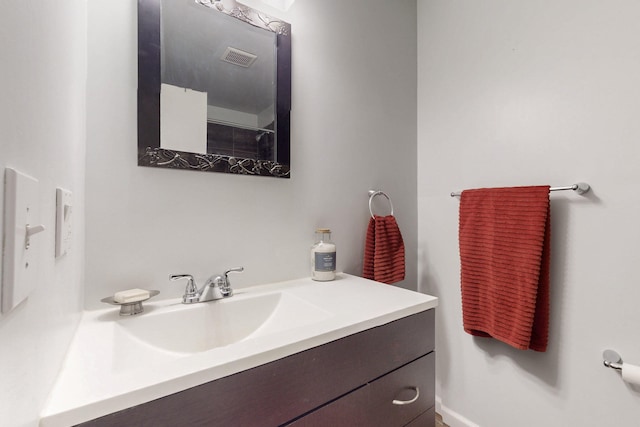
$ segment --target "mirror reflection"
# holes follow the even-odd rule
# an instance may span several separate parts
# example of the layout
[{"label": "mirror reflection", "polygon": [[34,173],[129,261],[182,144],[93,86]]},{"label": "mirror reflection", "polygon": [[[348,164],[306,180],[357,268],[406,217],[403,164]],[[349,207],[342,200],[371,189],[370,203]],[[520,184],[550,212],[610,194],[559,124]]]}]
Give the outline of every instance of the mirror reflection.
[{"label": "mirror reflection", "polygon": [[139,164],[145,166],[164,167],[289,177],[290,54],[290,25],[234,1],[198,0],[139,0]]}]

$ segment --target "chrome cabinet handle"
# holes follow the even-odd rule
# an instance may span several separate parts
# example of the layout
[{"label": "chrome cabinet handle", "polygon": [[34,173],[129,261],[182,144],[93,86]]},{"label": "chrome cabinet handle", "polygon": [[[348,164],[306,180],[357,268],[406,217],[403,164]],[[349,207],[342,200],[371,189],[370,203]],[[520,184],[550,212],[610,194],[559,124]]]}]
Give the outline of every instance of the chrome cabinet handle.
[{"label": "chrome cabinet handle", "polygon": [[399,400],[394,400],[391,402],[395,405],[406,405],[411,404],[417,401],[420,395],[419,388],[417,387],[408,387],[416,392],[415,397],[410,400],[405,401]]}]

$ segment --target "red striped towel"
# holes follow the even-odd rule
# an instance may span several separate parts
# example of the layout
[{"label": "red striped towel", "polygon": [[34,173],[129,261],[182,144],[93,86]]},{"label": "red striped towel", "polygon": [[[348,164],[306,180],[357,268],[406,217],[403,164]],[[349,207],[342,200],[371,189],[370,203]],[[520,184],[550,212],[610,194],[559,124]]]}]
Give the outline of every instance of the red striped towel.
[{"label": "red striped towel", "polygon": [[519,349],[530,349],[543,352],[547,348],[549,321],[549,283],[550,225],[549,186],[523,187],[467,190],[462,192],[460,203],[459,236],[461,267],[461,285],[464,331],[476,336],[492,337]]},{"label": "red striped towel", "polygon": [[391,215],[387,216],[375,216],[370,219],[367,231],[364,254],[363,273],[364,278],[372,279],[379,282],[390,284],[404,280],[405,274],[405,254],[404,245],[401,233],[394,216]]}]

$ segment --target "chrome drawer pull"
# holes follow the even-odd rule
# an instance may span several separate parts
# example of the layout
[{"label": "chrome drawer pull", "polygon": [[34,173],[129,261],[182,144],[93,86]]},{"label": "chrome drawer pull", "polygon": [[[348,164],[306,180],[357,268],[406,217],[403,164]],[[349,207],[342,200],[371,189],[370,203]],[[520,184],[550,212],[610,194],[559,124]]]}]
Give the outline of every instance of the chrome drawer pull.
[{"label": "chrome drawer pull", "polygon": [[411,404],[417,401],[420,395],[419,388],[417,387],[408,387],[416,391],[416,393],[413,399],[405,401],[398,400],[394,400],[391,402],[395,405],[406,405]]}]

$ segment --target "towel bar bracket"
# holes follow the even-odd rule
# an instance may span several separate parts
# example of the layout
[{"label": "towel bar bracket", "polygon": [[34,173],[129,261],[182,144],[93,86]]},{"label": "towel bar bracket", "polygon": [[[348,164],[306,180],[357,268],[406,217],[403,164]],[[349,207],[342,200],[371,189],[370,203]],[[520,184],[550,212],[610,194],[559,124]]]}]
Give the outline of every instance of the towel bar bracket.
[{"label": "towel bar bracket", "polygon": [[617,352],[613,350],[608,349],[603,352],[603,362],[604,366],[617,370],[621,370],[623,362],[621,356]]}]

